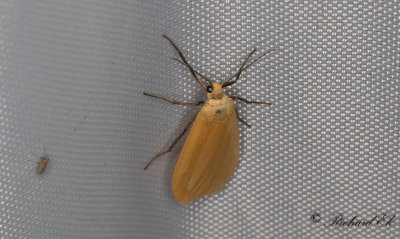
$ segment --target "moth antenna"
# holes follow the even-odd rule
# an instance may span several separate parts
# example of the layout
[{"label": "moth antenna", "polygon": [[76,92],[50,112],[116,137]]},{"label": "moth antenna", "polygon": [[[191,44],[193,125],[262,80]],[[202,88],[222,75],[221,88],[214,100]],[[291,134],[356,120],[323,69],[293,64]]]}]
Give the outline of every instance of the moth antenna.
[{"label": "moth antenna", "polygon": [[[274,51],[280,50],[279,48],[275,48],[275,49],[268,50],[268,51],[264,53],[249,64],[246,66],[244,66],[255,51],[256,49],[253,50],[248,56],[242,64],[242,65],[237,73],[226,80],[222,85],[223,88],[231,85],[235,84],[239,78],[240,74],[249,67],[266,55]],[[234,77],[236,77],[235,80],[231,81]]]},{"label": "moth antenna", "polygon": [[185,63],[184,65],[189,69],[191,73],[194,78],[200,85],[204,90],[206,93],[207,91],[207,86],[197,77],[195,72],[186,59],[181,51],[176,45],[168,36],[164,35],[162,36],[167,39],[175,49],[183,62]]},{"label": "moth antenna", "polygon": [[[199,71],[194,70],[195,73],[204,79],[209,83],[210,83],[211,86],[212,84],[212,80],[211,82],[210,78],[207,77],[198,72]],[[170,58],[176,61],[185,66],[187,66],[185,63],[180,60],[176,58]]]}]

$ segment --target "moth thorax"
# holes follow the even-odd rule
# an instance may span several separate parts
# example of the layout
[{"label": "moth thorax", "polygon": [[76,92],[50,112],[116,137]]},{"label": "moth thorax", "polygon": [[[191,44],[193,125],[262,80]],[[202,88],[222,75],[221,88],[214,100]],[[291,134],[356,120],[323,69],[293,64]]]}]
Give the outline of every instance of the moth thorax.
[{"label": "moth thorax", "polygon": [[217,83],[214,82],[213,84],[212,82],[213,88],[211,93],[207,93],[207,97],[210,99],[222,99],[224,95],[224,92],[221,86],[221,84]]}]

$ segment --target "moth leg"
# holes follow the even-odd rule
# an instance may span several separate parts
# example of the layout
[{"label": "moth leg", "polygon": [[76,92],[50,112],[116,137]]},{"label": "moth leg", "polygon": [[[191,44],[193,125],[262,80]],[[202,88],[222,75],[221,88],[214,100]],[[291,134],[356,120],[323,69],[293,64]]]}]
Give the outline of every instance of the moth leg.
[{"label": "moth leg", "polygon": [[192,118],[185,127],[183,131],[171,144],[167,150],[161,152],[156,155],[148,162],[144,168],[144,170],[146,170],[154,160],[163,155],[167,153],[172,151],[173,148],[177,143],[183,136],[189,128],[194,121],[196,117],[196,115],[192,117]]},{"label": "moth leg", "polygon": [[201,101],[190,103],[192,102],[186,102],[171,100],[167,99],[163,97],[158,96],[150,94],[146,92],[144,92],[143,95],[144,95],[159,99],[166,101],[172,104],[184,105],[189,106],[198,106],[203,104],[204,102],[205,101]]},{"label": "moth leg", "polygon": [[237,118],[240,122],[244,124],[249,128],[251,128],[251,125],[249,124],[239,117],[239,115],[237,109],[235,109],[236,111]]},{"label": "moth leg", "polygon": [[264,102],[250,101],[245,99],[238,96],[231,96],[233,97],[229,97],[235,100],[239,100],[242,101],[247,104],[263,104],[269,105],[273,104],[269,102]]}]

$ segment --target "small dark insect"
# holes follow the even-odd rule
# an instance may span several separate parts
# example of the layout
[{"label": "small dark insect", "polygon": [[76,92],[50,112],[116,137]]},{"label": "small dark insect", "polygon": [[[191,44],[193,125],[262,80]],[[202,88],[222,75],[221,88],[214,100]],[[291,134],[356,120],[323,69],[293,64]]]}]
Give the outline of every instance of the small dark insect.
[{"label": "small dark insect", "polygon": [[37,166],[36,171],[38,175],[42,175],[46,168],[48,164],[49,158],[46,156],[42,156],[39,161]]},{"label": "small dark insect", "polygon": [[47,154],[44,145],[43,148],[44,155],[40,157],[37,155],[33,153],[34,156],[41,159],[40,160],[37,164],[36,171],[36,172],[38,175],[42,175],[46,168],[48,164],[49,160],[49,158]]}]

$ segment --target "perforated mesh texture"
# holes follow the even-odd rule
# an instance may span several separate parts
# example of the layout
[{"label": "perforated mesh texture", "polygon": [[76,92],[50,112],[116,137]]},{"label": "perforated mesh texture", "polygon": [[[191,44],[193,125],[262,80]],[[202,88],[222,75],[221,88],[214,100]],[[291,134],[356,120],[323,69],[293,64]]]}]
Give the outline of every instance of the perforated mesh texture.
[{"label": "perforated mesh texture", "polygon": [[[2,0],[0,4],[0,129],[1,133],[0,160],[0,238],[304,238],[400,238],[399,221],[387,227],[325,226],[333,215],[340,214],[349,219],[357,215],[361,219],[370,219],[377,215],[395,215],[399,213],[399,112],[400,18],[398,1],[262,1],[99,1],[90,0],[12,1]],[[173,105],[142,95],[143,91],[178,100],[195,101],[206,98],[185,67],[169,58],[178,56],[161,34],[167,34],[175,41],[196,69],[215,80],[225,79],[236,72],[246,55],[255,47],[258,55],[272,48],[282,49],[264,57],[245,72],[238,83],[226,89],[226,94],[240,96],[247,99],[273,102],[272,106],[237,104],[238,112],[253,128],[240,127],[241,151],[239,164],[232,178],[218,194],[201,198],[186,206],[179,205],[173,198],[170,180],[184,140],[180,141],[172,152],[156,161],[147,171],[142,170],[146,162],[169,145],[199,108]],[[47,169],[41,176],[35,174],[36,161],[46,152],[50,159]],[[319,212],[321,221],[313,222],[310,217]]]}]

